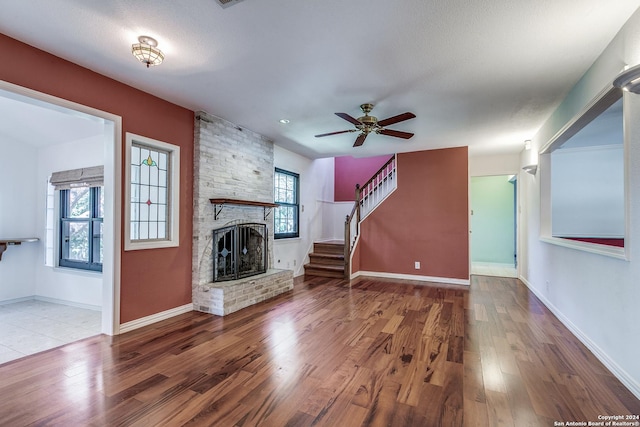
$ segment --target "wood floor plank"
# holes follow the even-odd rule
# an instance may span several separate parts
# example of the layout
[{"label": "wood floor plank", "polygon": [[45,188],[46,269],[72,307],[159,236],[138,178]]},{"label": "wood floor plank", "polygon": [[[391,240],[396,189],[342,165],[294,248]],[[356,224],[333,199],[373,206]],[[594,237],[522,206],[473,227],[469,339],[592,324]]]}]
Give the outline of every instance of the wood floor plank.
[{"label": "wood floor plank", "polygon": [[204,313],[191,312],[115,337],[99,336],[0,365],[0,424],[14,426],[39,425],[155,425],[296,427],[311,426],[487,426],[491,425],[546,426],[556,421],[595,420],[599,414],[640,414],[640,402],[518,280],[473,276],[470,287],[361,277],[350,283],[341,279],[313,278],[297,282],[293,291],[222,318]]}]

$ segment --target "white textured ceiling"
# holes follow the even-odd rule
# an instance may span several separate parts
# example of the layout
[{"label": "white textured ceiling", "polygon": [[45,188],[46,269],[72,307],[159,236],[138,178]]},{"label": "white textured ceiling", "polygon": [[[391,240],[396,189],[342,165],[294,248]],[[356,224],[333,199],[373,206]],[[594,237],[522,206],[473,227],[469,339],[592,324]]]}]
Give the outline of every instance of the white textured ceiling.
[{"label": "white textured ceiling", "polygon": [[[348,0],[245,0],[223,10],[215,0],[90,0],[0,0],[0,32],[192,110],[203,110],[260,133],[284,147],[313,158],[348,154],[360,156],[467,145],[474,154],[519,152],[569,91],[640,4],[640,0]],[[348,129],[352,126],[332,113],[341,111],[358,118],[360,103],[376,103],[372,114],[381,119],[410,110],[417,118],[388,127],[417,134],[409,141],[372,134],[361,148],[351,148],[356,135],[352,133],[317,139],[315,134]],[[155,37],[167,57],[162,65],[148,69],[134,59],[129,50],[140,34]],[[286,126],[279,123],[281,117],[291,120]]]}]

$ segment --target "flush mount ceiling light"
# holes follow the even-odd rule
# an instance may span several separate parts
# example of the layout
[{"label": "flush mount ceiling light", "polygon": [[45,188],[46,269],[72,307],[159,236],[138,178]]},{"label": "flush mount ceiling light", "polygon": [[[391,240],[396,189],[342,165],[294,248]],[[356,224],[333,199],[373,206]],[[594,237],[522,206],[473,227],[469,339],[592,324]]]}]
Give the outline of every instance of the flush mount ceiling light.
[{"label": "flush mount ceiling light", "polygon": [[140,43],[132,44],[132,54],[140,61],[146,64],[147,67],[158,65],[164,61],[164,54],[157,47],[157,42],[154,38],[146,36],[141,36],[137,38]]},{"label": "flush mount ceiling light", "polygon": [[625,70],[614,80],[613,84],[614,86],[633,93],[640,94],[640,64]]}]

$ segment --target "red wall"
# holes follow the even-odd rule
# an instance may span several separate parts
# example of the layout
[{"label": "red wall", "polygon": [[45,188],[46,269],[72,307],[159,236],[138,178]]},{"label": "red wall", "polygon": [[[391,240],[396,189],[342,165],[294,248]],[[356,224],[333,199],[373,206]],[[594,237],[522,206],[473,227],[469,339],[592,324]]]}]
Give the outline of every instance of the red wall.
[{"label": "red wall", "polygon": [[362,185],[366,182],[390,159],[391,155],[384,155],[375,157],[361,158],[355,158],[351,156],[337,157],[334,160],[334,201],[355,201],[355,185],[358,184]]},{"label": "red wall", "polygon": [[[467,147],[397,154],[398,189],[361,223],[359,263],[353,262],[354,267],[359,264],[360,271],[392,273],[460,279],[469,279],[468,161]],[[421,261],[421,270],[414,269],[414,261]]]},{"label": "red wall", "polygon": [[193,178],[193,152],[194,116],[193,112],[136,89],[0,34],[0,55],[3,59],[0,68],[0,79],[21,86],[121,116],[123,129],[122,142],[124,146],[126,131],[171,143],[181,147],[180,247],[175,248],[129,251],[121,253],[121,323],[187,304],[191,302],[191,261]]}]

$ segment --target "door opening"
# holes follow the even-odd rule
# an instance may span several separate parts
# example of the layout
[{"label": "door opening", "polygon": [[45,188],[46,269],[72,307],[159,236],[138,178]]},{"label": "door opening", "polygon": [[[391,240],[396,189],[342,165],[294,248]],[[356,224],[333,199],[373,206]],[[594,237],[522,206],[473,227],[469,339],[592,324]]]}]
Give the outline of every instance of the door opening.
[{"label": "door opening", "polygon": [[470,186],[471,202],[471,274],[509,277],[517,277],[517,178],[514,174],[490,176],[472,177]]}]

